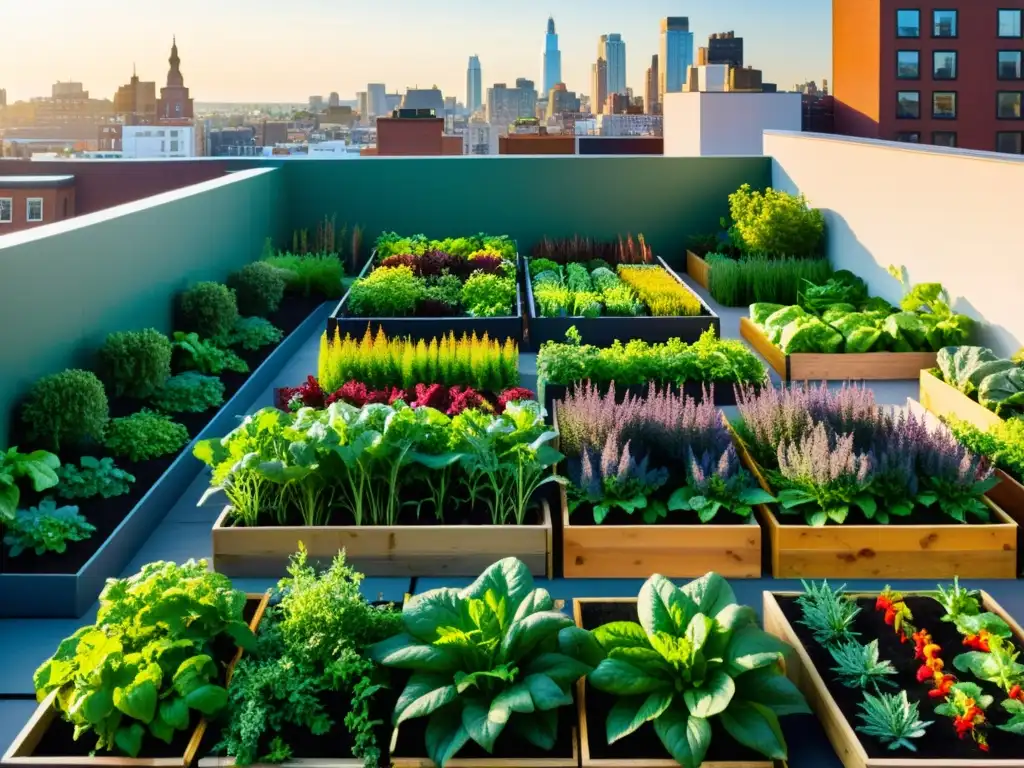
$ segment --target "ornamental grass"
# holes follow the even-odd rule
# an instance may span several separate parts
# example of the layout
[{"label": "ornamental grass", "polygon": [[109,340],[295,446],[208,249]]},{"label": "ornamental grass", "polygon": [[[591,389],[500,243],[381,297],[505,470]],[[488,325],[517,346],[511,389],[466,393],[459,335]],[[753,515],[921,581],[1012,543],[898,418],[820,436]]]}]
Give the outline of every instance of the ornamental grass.
[{"label": "ornamental grass", "polygon": [[631,287],[648,307],[652,316],[697,316],[703,314],[703,307],[697,296],[658,265],[619,265],[618,275],[624,283]]}]

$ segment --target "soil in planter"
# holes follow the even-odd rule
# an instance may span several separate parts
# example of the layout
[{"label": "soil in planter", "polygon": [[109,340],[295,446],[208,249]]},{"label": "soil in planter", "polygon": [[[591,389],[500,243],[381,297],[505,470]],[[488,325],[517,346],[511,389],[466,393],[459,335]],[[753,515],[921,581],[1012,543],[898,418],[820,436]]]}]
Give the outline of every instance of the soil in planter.
[{"label": "soil in planter", "polygon": [[[108,499],[98,498],[69,500],[57,499],[58,504],[79,506],[79,511],[96,529],[88,540],[70,543],[63,554],[48,552],[39,557],[30,551],[13,558],[7,556],[7,547],[0,547],[0,572],[35,574],[74,574],[83,567],[176,459],[179,452],[146,461],[133,462],[123,458],[114,457],[117,466],[136,477],[127,494]],[[270,317],[271,322],[283,331],[285,338],[324,302],[318,297],[285,297],[279,310]],[[222,406],[199,413],[173,414],[171,418],[187,427],[190,438],[196,437]],[[129,415],[145,407],[145,403],[127,398],[117,398],[110,401],[111,418]],[[220,376],[225,386],[224,399],[225,403],[240,389],[250,374],[227,372]],[[278,346],[269,345],[255,351],[236,350],[248,364],[251,374]],[[77,463],[82,456],[104,457],[109,455],[101,445],[86,449],[59,452],[62,463]],[[22,490],[22,508],[35,505],[45,496],[54,495],[52,490],[40,494]],[[36,448],[28,440],[19,442],[25,452]]]},{"label": "soil in planter", "polygon": [[[607,717],[617,700],[616,696],[597,690],[587,682],[585,694],[587,736],[591,759],[630,761],[638,759],[659,760],[672,760],[657,736],[651,723],[647,723],[630,735],[609,745],[605,738]],[[639,622],[636,604],[632,602],[603,603],[599,602],[582,602],[581,607],[581,621],[583,629],[592,630],[604,624],[619,621]],[[712,739],[705,761],[766,762],[767,758],[735,742],[720,725],[717,718],[711,718]]]},{"label": "soil in planter", "polygon": [[[59,758],[68,757],[88,757],[96,748],[97,737],[91,730],[83,734],[78,740],[74,741],[74,727],[58,713],[32,753],[32,758],[49,757]],[[176,732],[169,745],[146,731],[139,759],[182,758],[202,718],[198,712],[192,710],[188,729]],[[231,661],[237,652],[237,647],[225,636],[221,636],[214,644],[214,657],[224,668]],[[247,624],[251,622],[259,605],[260,599],[249,599],[243,610],[243,619]],[[103,750],[96,753],[96,757],[115,758],[128,758],[116,748],[112,751]]]},{"label": "soil in planter", "polygon": [[[934,709],[941,701],[929,697],[930,684],[917,682],[916,673],[922,663],[914,659],[913,642],[901,643],[892,628],[885,624],[883,612],[874,611],[875,597],[856,600],[861,609],[854,621],[854,628],[859,634],[858,641],[864,644],[878,638],[880,659],[890,661],[897,670],[897,674],[889,677],[897,686],[883,686],[883,692],[894,693],[905,690],[911,703],[918,702],[919,718],[924,721],[933,721],[922,738],[914,740],[917,752],[905,750],[889,751],[880,741],[856,731],[858,738],[870,758],[896,758],[925,761],[931,759],[968,760],[991,760],[1024,759],[1024,737],[998,730],[993,726],[1006,723],[1009,717],[999,703],[1008,697],[998,686],[978,679],[969,673],[960,673],[953,667],[953,658],[967,650],[953,624],[941,621],[945,612],[936,600],[925,597],[908,597],[906,603],[912,612],[914,627],[926,629],[942,649],[941,657],[950,673],[955,674],[960,682],[974,682],[995,698],[985,715],[993,725],[985,731],[991,751],[982,752],[970,737],[962,740],[956,735],[952,718],[935,714]],[[775,596],[779,605],[846,719],[854,729],[861,724],[859,705],[863,700],[863,688],[851,689],[839,683],[831,672],[835,663],[830,653],[814,639],[812,633],[800,623],[802,612],[794,597]],[[1016,647],[1021,648],[1021,639],[1015,638]]]}]

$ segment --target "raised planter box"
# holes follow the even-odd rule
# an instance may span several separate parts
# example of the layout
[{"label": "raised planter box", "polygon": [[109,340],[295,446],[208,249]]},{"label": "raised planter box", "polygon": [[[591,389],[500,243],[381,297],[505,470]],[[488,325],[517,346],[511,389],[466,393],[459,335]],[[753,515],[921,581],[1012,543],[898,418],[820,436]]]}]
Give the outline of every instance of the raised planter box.
[{"label": "raised planter box", "polygon": [[[589,768],[678,768],[678,763],[667,755],[649,723],[613,745],[616,752],[621,754],[602,756],[594,748],[604,746],[605,721],[587,723],[587,696],[589,688],[584,677],[577,682],[577,708],[581,749],[581,767]],[[727,754],[735,745],[722,740],[712,741],[709,757],[701,764],[701,768],[783,768],[782,764],[763,757],[751,757],[738,754],[734,757]],[[636,621],[636,598],[573,598],[573,614],[577,626],[590,630],[596,627],[587,625],[584,615],[585,606],[605,605],[621,607],[622,620]],[[599,691],[591,695],[604,696]]]},{"label": "raised planter box", "polygon": [[[841,710],[792,625],[785,615],[776,597],[795,598],[801,593],[773,593],[765,591],[763,595],[763,621],[765,630],[792,646],[795,652],[787,657],[786,674],[804,695],[812,711],[821,723],[832,746],[845,768],[1024,768],[1024,760],[979,757],[975,759],[930,759],[915,758],[913,753],[902,751],[899,756],[870,757],[858,737],[853,724]],[[1024,644],[1024,631],[987,592],[981,591],[983,609],[996,613],[1012,628],[1018,645]],[[927,705],[920,709],[921,720],[941,720]],[[931,728],[937,728],[942,725],[937,721]],[[872,638],[860,638],[864,643]],[[858,598],[869,595],[853,595]],[[914,653],[911,646],[908,653]]]},{"label": "raised planter box", "polygon": [[198,441],[227,433],[237,425],[238,417],[248,412],[261,394],[271,385],[283,366],[302,346],[306,339],[322,326],[332,306],[326,302],[284,339],[190,443],[78,572],[71,574],[34,574],[0,573],[0,618],[77,618],[83,616],[95,602],[107,579],[118,577],[178,500],[182,492],[200,472],[202,465],[192,454],[192,448]]},{"label": "raised planter box", "polygon": [[[347,310],[351,287],[345,294],[327,319],[327,332],[332,338],[336,331],[343,337],[347,334],[360,339],[366,332],[368,327],[374,335],[382,328],[388,337],[409,337],[415,340],[429,340],[453,332],[457,337],[465,334],[481,336],[485,333],[491,338],[504,342],[508,337],[521,344],[523,339],[523,311],[521,287],[516,279],[516,303],[514,315],[505,317],[394,317],[390,318],[374,317],[368,318],[351,316]],[[376,261],[376,250],[356,278],[361,280],[371,272]],[[517,255],[517,268],[522,271],[521,261]]]},{"label": "raised planter box", "polygon": [[[731,382],[708,383],[688,382],[681,385],[669,385],[669,389],[674,395],[683,394],[699,402],[703,401],[705,389],[713,389],[714,404],[718,406],[736,406],[735,384]],[[555,403],[563,400],[572,389],[572,385],[549,383],[543,380],[538,380],[538,395],[549,414],[553,413]],[[624,387],[616,386],[616,398],[620,403],[628,394],[637,397],[645,397],[650,389],[647,383]],[[603,385],[601,391],[607,391],[607,385]]]},{"label": "raised planter box", "polygon": [[686,270],[688,275],[699,285],[706,290],[710,290],[711,265],[702,257],[687,249],[686,256]]},{"label": "raised planter box", "polygon": [[538,523],[522,525],[462,525],[328,526],[320,527],[286,526],[245,527],[228,525],[230,508],[226,508],[215,522],[212,533],[214,571],[233,577],[279,578],[284,576],[287,563],[301,541],[312,560],[328,563],[341,549],[345,549],[347,564],[368,576],[476,576],[495,561],[504,557],[516,556],[527,565],[534,576],[552,577],[552,518],[547,500],[541,500],[541,518]]},{"label": "raised planter box", "polygon": [[918,379],[922,370],[936,367],[936,352],[888,352],[824,354],[816,353],[796,353],[788,355],[770,341],[762,329],[749,318],[740,318],[740,335],[765,359],[773,370],[785,381],[906,380]]},{"label": "raised planter box", "polygon": [[[984,498],[996,522],[984,524],[914,525],[828,525],[821,527],[782,523],[769,506],[759,504],[757,511],[768,534],[773,578],[867,578],[888,579],[911,578],[1016,578],[1018,524],[989,498]],[[736,444],[743,463],[755,476],[764,490],[773,491],[743,445]]]},{"label": "raised planter box", "polygon": [[[201,718],[190,736],[181,755],[172,757],[146,757],[132,758],[111,753],[95,756],[67,754],[68,750],[59,750],[55,753],[47,751],[45,741],[52,727],[62,728],[70,733],[74,727],[60,720],[60,714],[53,704],[58,692],[54,691],[40,703],[27,723],[0,760],[0,765],[39,768],[66,766],[117,768],[189,768],[194,761],[207,730],[208,722]],[[270,592],[262,594],[247,594],[248,608],[254,612],[248,626],[254,631],[261,620],[269,602]],[[230,681],[231,674],[242,653],[242,649],[238,648],[227,666],[226,681]],[[163,744],[147,734],[148,744]]]},{"label": "raised planter box", "polygon": [[[652,343],[664,343],[673,337],[689,343],[697,341],[704,332],[710,328],[720,337],[722,324],[719,317],[696,293],[692,293],[701,305],[703,314],[696,316],[655,317],[651,316],[633,317],[610,316],[593,318],[577,317],[540,317],[537,313],[527,259],[522,270],[526,284],[529,338],[531,347],[535,350],[546,341],[563,342],[570,327],[575,327],[581,336],[582,343],[605,347],[620,339],[624,343],[630,340],[640,340]],[[689,291],[689,287],[666,263],[661,257],[656,257],[656,264],[664,269],[672,278]]]}]

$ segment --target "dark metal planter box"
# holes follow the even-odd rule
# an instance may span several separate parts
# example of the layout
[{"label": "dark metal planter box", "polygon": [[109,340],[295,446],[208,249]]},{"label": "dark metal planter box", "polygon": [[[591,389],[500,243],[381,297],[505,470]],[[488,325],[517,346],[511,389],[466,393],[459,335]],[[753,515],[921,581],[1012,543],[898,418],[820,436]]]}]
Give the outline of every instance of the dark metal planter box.
[{"label": "dark metal planter box", "polygon": [[[350,335],[354,338],[361,338],[369,327],[374,335],[382,328],[388,337],[409,337],[416,341],[421,340],[427,341],[453,332],[458,337],[464,334],[482,336],[485,332],[490,338],[503,342],[509,338],[521,345],[523,338],[523,308],[521,287],[516,279],[516,306],[514,315],[506,317],[370,317],[355,317],[348,314],[349,290],[327,319],[327,331],[330,338],[338,331],[342,336]],[[376,250],[357,277],[361,280],[371,272],[376,261]],[[517,270],[522,271],[522,260],[517,256]]]},{"label": "dark metal planter box", "polygon": [[631,317],[609,316],[593,318],[575,317],[539,317],[536,309],[529,270],[529,259],[525,259],[521,270],[526,286],[528,314],[528,334],[531,349],[535,351],[546,341],[564,342],[566,332],[571,327],[575,326],[584,344],[606,347],[620,339],[623,343],[634,339],[654,343],[663,343],[674,337],[688,343],[696,342],[707,329],[713,328],[717,337],[721,335],[720,318],[679,276],[661,257],[656,257],[656,264],[664,269],[671,277],[693,293],[703,308],[703,314],[696,316],[657,317]]},{"label": "dark metal planter box", "polygon": [[[681,393],[695,399],[698,403],[704,400],[704,391],[713,385],[714,405],[719,406],[736,406],[736,395],[733,382],[708,383],[686,382],[682,385],[669,384],[669,389],[676,395]],[[553,413],[554,402],[563,400],[573,385],[551,384],[539,379],[538,384],[538,397],[542,399],[549,416]],[[628,394],[638,397],[645,397],[649,390],[649,383],[628,386],[624,388],[616,386],[616,398],[620,403]],[[607,385],[599,388],[603,392],[607,390]]]},{"label": "dark metal planter box", "polygon": [[227,433],[237,425],[238,417],[247,413],[260,394],[270,386],[282,365],[298,351],[307,337],[323,325],[332,305],[325,303],[302,322],[263,362],[178,457],[78,572],[73,574],[0,574],[0,618],[78,618],[84,615],[95,602],[107,579],[118,577],[204,466],[191,453],[196,441]]}]

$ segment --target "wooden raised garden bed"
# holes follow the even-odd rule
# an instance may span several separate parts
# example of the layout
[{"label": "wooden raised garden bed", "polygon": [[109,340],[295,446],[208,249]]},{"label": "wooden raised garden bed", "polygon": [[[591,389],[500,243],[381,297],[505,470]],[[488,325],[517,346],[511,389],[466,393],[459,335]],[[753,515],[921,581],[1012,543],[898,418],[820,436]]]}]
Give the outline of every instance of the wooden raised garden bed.
[{"label": "wooden raised garden bed", "polygon": [[[841,708],[824,677],[829,671],[819,669],[794,626],[792,608],[788,617],[783,605],[802,594],[794,592],[773,593],[765,591],[763,597],[763,620],[765,630],[792,646],[795,652],[787,658],[786,673],[803,694],[816,717],[820,721],[831,744],[845,768],[984,768],[988,766],[1003,768],[1024,768],[1024,759],[1000,758],[997,752],[986,754],[974,749],[974,756],[955,755],[943,750],[940,755],[920,755],[921,751],[928,749],[929,735],[937,729],[946,728],[953,734],[952,721],[932,712],[937,701],[925,695],[919,709],[920,720],[934,721],[922,739],[917,740],[918,753],[902,750],[898,752],[880,751],[883,756],[872,756],[853,727],[859,723],[851,707]],[[1018,648],[1024,644],[1024,631],[988,593],[981,591],[982,609],[1001,617],[1012,628]],[[959,743],[954,734],[952,739],[943,739],[943,746],[948,747],[955,741],[957,749],[964,743],[970,749],[971,739]],[[897,646],[912,658],[914,653],[913,643]],[[937,626],[926,627],[933,632],[953,625],[934,622]],[[877,594],[850,596],[875,600]],[[862,635],[859,640],[865,643],[875,638]],[[871,612],[872,607],[864,606],[862,612]],[[882,624],[881,614],[876,614],[877,623]],[[918,596],[913,594],[905,594],[908,599]],[[993,704],[991,710],[998,710],[998,704]],[[917,693],[927,689],[910,689]],[[959,648],[954,653],[967,649]]]},{"label": "wooden raised garden bed", "polygon": [[711,267],[705,259],[692,251],[687,250],[686,255],[686,270],[688,275],[699,285],[706,290],[710,290]]},{"label": "wooden raised garden bed", "polygon": [[[27,723],[12,743],[0,761],[2,765],[48,768],[59,766],[122,768],[189,768],[194,762],[208,727],[207,720],[200,718],[191,733],[179,733],[169,746],[148,736],[146,745],[162,750],[165,754],[134,758],[106,752],[94,757],[89,755],[89,743],[96,740],[89,734],[77,742],[72,739],[74,727],[63,720],[53,703],[59,691],[55,690],[40,703]],[[255,631],[269,603],[270,592],[260,594],[247,594],[246,613],[252,612],[249,627]],[[230,681],[230,676],[242,653],[239,647],[228,661],[225,680]]]},{"label": "wooden raised garden bed", "polygon": [[552,522],[549,504],[543,499],[536,523],[523,525],[462,525],[328,526],[319,527],[287,526],[244,527],[229,525],[230,508],[225,509],[215,522],[212,532],[214,570],[232,577],[283,577],[288,560],[302,542],[312,561],[329,562],[341,549],[345,549],[347,564],[368,576],[475,576],[498,559],[512,555],[523,561],[535,576],[552,576]]},{"label": "wooden raised garden bed", "polygon": [[[588,768],[678,768],[678,763],[668,755],[649,723],[612,745],[608,745],[605,738],[607,714],[616,698],[592,688],[583,677],[577,683],[577,711],[579,723],[581,766]],[[589,630],[612,621],[637,621],[637,598],[573,598],[573,614],[577,626]],[[779,764],[750,751],[728,738],[713,738],[710,749],[700,768],[780,768]]]},{"label": "wooden raised garden bed", "polygon": [[[768,535],[771,555],[772,575],[776,578],[867,578],[887,579],[908,578],[1016,578],[1018,524],[989,498],[984,498],[996,522],[986,524],[868,525],[847,524],[818,527],[783,522],[768,505],[759,505],[757,509]],[[757,478],[763,489],[772,493],[770,486],[744,446],[736,444],[742,462]]]},{"label": "wooden raised garden bed", "polygon": [[740,319],[740,335],[766,360],[771,368],[785,381],[803,381],[886,380],[905,380],[918,379],[922,370],[936,367],[936,352],[885,352],[825,354],[819,353],[796,353],[787,355],[777,346],[771,342],[763,330],[749,318],[744,317]]},{"label": "wooden raised garden bed", "polygon": [[[513,315],[504,317],[471,317],[467,316],[449,317],[356,317],[349,314],[348,303],[350,291],[346,293],[327,320],[327,334],[331,339],[337,330],[343,338],[347,333],[356,338],[363,337],[368,327],[374,335],[382,328],[387,336],[404,337],[428,341],[451,332],[460,337],[463,333],[480,336],[486,333],[491,338],[504,342],[508,337],[521,344],[523,337],[523,310],[521,285],[516,280],[516,303]],[[375,250],[358,276],[358,280],[365,278],[372,270],[376,262]],[[517,266],[521,272],[521,261],[517,255]]]},{"label": "wooden raised garden bed", "polygon": [[720,337],[721,323],[719,316],[671,269],[661,257],[655,257],[655,264],[665,270],[668,275],[692,294],[702,307],[702,314],[694,316],[605,316],[593,318],[579,317],[543,317],[538,315],[535,303],[528,258],[522,271],[526,285],[528,316],[529,339],[533,350],[548,341],[564,342],[568,328],[575,327],[580,335],[582,343],[598,346],[609,346],[615,341],[641,340],[653,343],[663,343],[674,337],[688,343],[696,342],[706,330],[711,329]]}]

